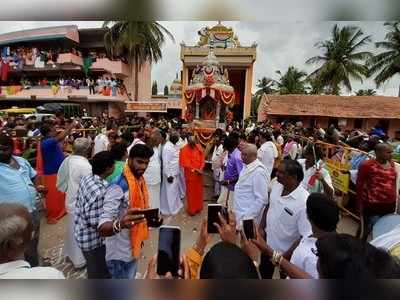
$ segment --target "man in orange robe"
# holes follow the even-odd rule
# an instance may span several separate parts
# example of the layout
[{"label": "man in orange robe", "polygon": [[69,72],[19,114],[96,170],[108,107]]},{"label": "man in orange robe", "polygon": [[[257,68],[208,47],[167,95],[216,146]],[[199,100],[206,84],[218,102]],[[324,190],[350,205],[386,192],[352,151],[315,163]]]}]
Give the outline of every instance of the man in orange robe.
[{"label": "man in orange robe", "polygon": [[203,170],[205,163],[205,157],[202,149],[200,145],[196,143],[196,140],[194,136],[188,136],[188,144],[181,149],[179,158],[181,167],[184,168],[184,172],[186,185],[187,210],[188,214],[192,216],[200,213],[203,207]]}]

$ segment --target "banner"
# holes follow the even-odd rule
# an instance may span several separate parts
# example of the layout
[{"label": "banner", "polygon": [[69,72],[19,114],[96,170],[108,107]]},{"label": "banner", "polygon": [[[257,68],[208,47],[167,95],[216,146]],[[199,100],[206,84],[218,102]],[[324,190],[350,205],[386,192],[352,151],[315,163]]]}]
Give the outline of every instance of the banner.
[{"label": "banner", "polygon": [[167,112],[167,103],[165,102],[127,102],[127,104],[126,111],[131,112]]},{"label": "banner", "polygon": [[333,186],[335,190],[338,190],[346,194],[347,194],[349,190],[350,174],[346,172],[348,172],[348,170],[339,164],[337,164],[330,162],[326,162],[326,164],[325,165],[329,172],[331,177]]}]

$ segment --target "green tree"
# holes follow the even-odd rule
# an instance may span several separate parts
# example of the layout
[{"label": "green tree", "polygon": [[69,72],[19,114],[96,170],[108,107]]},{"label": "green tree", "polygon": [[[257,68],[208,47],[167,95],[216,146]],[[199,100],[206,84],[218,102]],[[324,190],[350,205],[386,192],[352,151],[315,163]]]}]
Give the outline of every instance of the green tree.
[{"label": "green tree", "polygon": [[256,117],[258,113],[258,109],[261,102],[262,96],[263,95],[257,95],[253,94],[251,100],[251,116]]},{"label": "green tree", "polygon": [[167,85],[165,85],[164,90],[164,95],[167,96],[169,95],[169,89]]},{"label": "green tree", "polygon": [[275,80],[265,77],[263,77],[257,81],[256,86],[259,88],[252,97],[251,102],[251,113],[252,117],[257,115],[259,105],[263,94],[269,94],[274,93],[277,91],[273,88],[276,83]]},{"label": "green tree", "polygon": [[376,91],[373,89],[369,89],[363,90],[365,89],[361,89],[356,92],[356,96],[374,96],[376,95]]},{"label": "green tree", "polygon": [[[390,79],[395,75],[400,73],[400,22],[399,21],[395,22],[388,22],[384,24],[389,30],[385,36],[385,40],[375,43],[376,48],[384,50],[380,53],[372,57],[369,61],[369,63],[371,74],[377,73],[374,80],[378,88],[385,82]],[[400,97],[400,88],[399,86],[398,96]]]},{"label": "green tree", "polygon": [[257,81],[256,85],[259,89],[256,91],[255,95],[258,95],[262,96],[265,92],[265,94],[270,94],[276,92],[276,91],[274,88],[276,81],[270,78],[264,77],[263,77]]},{"label": "green tree", "polygon": [[158,90],[157,81],[153,81],[152,88],[152,95],[156,95],[158,94]]},{"label": "green tree", "polygon": [[319,89],[324,88],[327,94],[334,94],[338,95],[340,92],[340,86],[344,85],[348,91],[352,91],[351,78],[362,82],[363,78],[369,76],[369,71],[366,65],[366,61],[372,57],[372,53],[365,51],[360,51],[361,48],[371,41],[370,36],[365,36],[360,28],[352,26],[345,26],[341,29],[336,23],[332,30],[330,39],[320,42],[315,45],[323,51],[322,55],[312,57],[305,62],[308,64],[318,64],[322,63],[322,65],[310,74],[309,78],[314,81],[314,86]]},{"label": "green tree", "polygon": [[134,79],[134,100],[138,101],[138,87],[139,83],[138,76],[140,70],[144,63],[155,63],[161,60],[162,56],[161,48],[165,41],[165,35],[174,40],[173,36],[167,29],[157,22],[151,21],[105,21],[103,27],[108,29],[105,34],[104,39],[106,48],[112,57],[125,57],[131,64],[131,74]]},{"label": "green tree", "polygon": [[306,85],[307,81],[306,79],[307,73],[299,70],[293,66],[290,66],[287,71],[283,74],[279,70],[275,72],[280,75],[280,79],[276,81],[277,89],[280,94],[306,94]]}]

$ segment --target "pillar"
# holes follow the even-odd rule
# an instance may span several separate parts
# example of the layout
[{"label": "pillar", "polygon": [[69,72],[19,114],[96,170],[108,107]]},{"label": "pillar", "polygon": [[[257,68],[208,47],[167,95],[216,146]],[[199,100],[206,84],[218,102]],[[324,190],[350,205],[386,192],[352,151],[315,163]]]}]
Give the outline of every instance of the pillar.
[{"label": "pillar", "polygon": [[184,92],[188,86],[189,82],[188,83],[189,77],[189,71],[185,64],[183,62],[182,79],[182,99],[181,104],[182,114],[182,118],[184,118],[187,110],[186,100],[185,99]]},{"label": "pillar", "polygon": [[252,93],[251,95],[252,90],[253,70],[253,65],[252,65],[246,69],[245,89],[244,100],[244,106],[243,119],[244,119],[248,118],[251,114],[251,101]]}]

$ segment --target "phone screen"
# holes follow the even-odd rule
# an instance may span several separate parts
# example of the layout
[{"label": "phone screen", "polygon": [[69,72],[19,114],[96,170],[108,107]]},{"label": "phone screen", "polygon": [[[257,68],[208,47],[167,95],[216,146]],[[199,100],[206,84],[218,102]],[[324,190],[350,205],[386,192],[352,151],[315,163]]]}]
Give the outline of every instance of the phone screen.
[{"label": "phone screen", "polygon": [[217,227],[213,224],[215,223],[220,224],[218,213],[223,213],[223,206],[219,204],[209,204],[208,207],[207,227],[208,234],[209,233],[218,233]]},{"label": "phone screen", "polygon": [[159,231],[159,240],[157,262],[157,273],[162,276],[169,272],[174,276],[178,275],[180,255],[180,248],[181,232],[178,227],[162,226]]},{"label": "phone screen", "polygon": [[254,239],[255,239],[254,226],[254,220],[252,219],[246,219],[244,220],[243,221],[243,230],[245,235],[247,239],[247,240]]},{"label": "phone screen", "polygon": [[151,224],[157,223],[159,220],[159,209],[157,208],[155,209],[148,209],[143,211],[143,213],[149,226],[151,226]]},{"label": "phone screen", "polygon": [[145,218],[149,227],[158,227],[156,226],[159,222],[159,209],[157,208],[153,208],[155,209],[150,209],[140,210],[132,214],[140,214],[144,215]]}]

